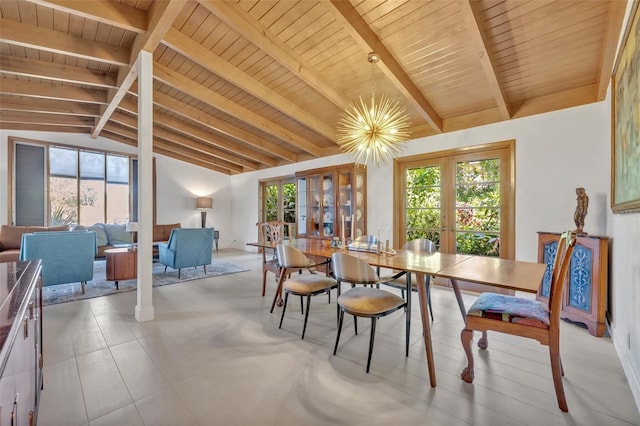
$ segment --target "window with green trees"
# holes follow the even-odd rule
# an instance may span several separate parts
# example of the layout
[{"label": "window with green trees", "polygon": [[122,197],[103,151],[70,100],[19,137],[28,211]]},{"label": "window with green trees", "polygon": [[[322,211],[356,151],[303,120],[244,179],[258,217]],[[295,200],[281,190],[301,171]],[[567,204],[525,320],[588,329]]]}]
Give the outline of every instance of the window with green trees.
[{"label": "window with green trees", "polygon": [[443,252],[513,258],[513,200],[513,144],[511,140],[472,149],[456,150],[422,155],[399,160],[397,170],[396,203],[399,215],[400,244],[416,238],[428,238]]},{"label": "window with green trees", "polygon": [[266,181],[261,182],[263,203],[262,204],[262,221],[281,221],[289,223],[295,223],[296,207],[296,186],[294,178],[290,178]]}]

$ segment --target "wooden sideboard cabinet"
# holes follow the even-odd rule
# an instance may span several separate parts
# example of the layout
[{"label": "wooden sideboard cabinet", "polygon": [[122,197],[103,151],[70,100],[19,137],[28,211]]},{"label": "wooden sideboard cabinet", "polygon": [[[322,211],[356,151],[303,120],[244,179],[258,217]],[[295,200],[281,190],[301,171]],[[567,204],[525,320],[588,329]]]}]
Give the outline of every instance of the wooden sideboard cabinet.
[{"label": "wooden sideboard cabinet", "polygon": [[36,424],[38,407],[42,385],[42,310],[41,297],[42,293],[40,276],[41,266],[39,261],[0,263],[0,377],[0,425],[20,426]]},{"label": "wooden sideboard cabinet", "polygon": [[303,171],[296,173],[297,188],[297,217],[298,229],[297,233],[299,237],[329,239],[336,237],[341,238],[344,225],[344,239],[351,239],[366,233],[366,166],[351,163],[343,165]]},{"label": "wooden sideboard cabinet", "polygon": [[[587,235],[579,236],[571,260],[567,283],[565,287],[561,316],[572,321],[586,324],[590,334],[600,337],[604,334],[606,327],[605,319],[606,313],[608,289],[608,237]],[[547,264],[547,268],[541,287],[538,293],[538,299],[543,300],[549,297],[549,287],[553,262],[557,251],[560,233],[544,232],[538,232],[538,262]]]}]

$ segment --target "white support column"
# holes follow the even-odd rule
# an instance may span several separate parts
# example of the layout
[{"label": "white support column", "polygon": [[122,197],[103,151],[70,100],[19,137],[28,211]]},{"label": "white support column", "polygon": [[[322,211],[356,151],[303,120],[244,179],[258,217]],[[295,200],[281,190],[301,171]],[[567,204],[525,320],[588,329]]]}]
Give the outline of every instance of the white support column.
[{"label": "white support column", "polygon": [[152,302],[152,259],[153,207],[153,184],[152,180],[153,154],[153,54],[141,49],[136,62],[138,78],[138,179],[138,221],[139,225],[138,240],[137,273],[137,304],[135,308],[135,317],[137,321],[142,322],[154,319],[154,308]]}]

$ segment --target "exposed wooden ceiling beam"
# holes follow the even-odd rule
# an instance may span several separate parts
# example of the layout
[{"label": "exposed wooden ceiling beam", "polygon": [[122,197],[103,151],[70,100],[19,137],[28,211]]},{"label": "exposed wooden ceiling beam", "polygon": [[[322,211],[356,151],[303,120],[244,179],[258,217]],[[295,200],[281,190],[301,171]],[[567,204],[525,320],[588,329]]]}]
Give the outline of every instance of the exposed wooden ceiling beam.
[{"label": "exposed wooden ceiling beam", "polygon": [[624,18],[626,11],[626,2],[620,1],[614,1],[609,4],[610,11],[606,37],[605,38],[606,43],[603,50],[601,65],[599,76],[597,98],[600,101],[604,100],[610,83],[617,51],[618,37]]},{"label": "exposed wooden ceiling beam", "polygon": [[6,94],[62,100],[81,102],[102,104],[106,103],[106,92],[94,89],[84,89],[72,86],[53,85],[49,84],[22,80],[0,79],[0,93]]},{"label": "exposed wooden ceiling beam", "polygon": [[294,104],[283,96],[255,79],[200,44],[194,41],[176,29],[170,28],[167,33],[162,43],[206,69],[224,79],[302,124],[331,141],[337,144],[336,131],[334,127],[329,126],[302,108]]},{"label": "exposed wooden ceiling beam", "polygon": [[331,0],[325,3],[328,8],[341,23],[346,31],[362,48],[368,52],[374,51],[379,55],[381,60],[378,64],[381,70],[416,108],[424,119],[438,132],[443,132],[442,119],[396,60],[391,53],[368,25],[349,1],[337,0]]},{"label": "exposed wooden ceiling beam", "polygon": [[108,104],[104,110],[102,116],[97,120],[95,128],[92,131],[91,135],[94,139],[99,135],[102,129],[137,77],[136,62],[140,51],[144,50],[150,52],[154,51],[178,14],[186,4],[186,2],[178,1],[155,1],[151,6],[149,11],[148,26],[148,31],[140,34],[135,39],[131,50],[127,67],[119,69],[118,74],[118,86],[117,90],[110,94]]},{"label": "exposed wooden ceiling beam", "polygon": [[29,124],[42,124],[56,126],[67,126],[90,127],[93,125],[93,119],[89,117],[80,117],[67,115],[53,114],[46,114],[12,111],[0,111],[0,121],[5,122],[9,122]]},{"label": "exposed wooden ceiling beam", "polygon": [[88,133],[87,129],[82,127],[57,126],[51,125],[29,124],[20,123],[4,122],[0,122],[0,129],[7,130],[15,130],[36,131],[53,132],[76,133]]},{"label": "exposed wooden ceiling beam", "polygon": [[100,115],[98,106],[94,104],[86,104],[64,101],[44,99],[32,98],[6,97],[3,96],[0,100],[0,110],[13,111],[19,111],[49,114],[63,114],[75,116],[79,116],[96,117]]},{"label": "exposed wooden ceiling beam", "polygon": [[510,109],[504,92],[498,78],[496,71],[497,65],[492,53],[488,51],[486,46],[490,45],[489,37],[483,27],[479,3],[474,1],[469,0],[460,2],[458,4],[472,43],[475,47],[479,56],[479,60],[481,65],[490,90],[500,113],[502,120],[509,120],[511,117]]},{"label": "exposed wooden ceiling beam", "polygon": [[217,0],[199,0],[199,3],[240,34],[262,50],[295,75],[342,110],[349,106],[349,100],[342,95],[331,82],[300,58],[296,54],[260,23],[250,18],[235,5]]},{"label": "exposed wooden ceiling beam", "polygon": [[[169,96],[159,92],[154,92],[154,104],[215,131],[228,136],[246,144],[290,162],[296,162],[297,158],[296,154],[279,145],[274,144],[263,139],[243,129],[237,127],[223,120],[219,119],[207,114],[200,110],[177,100]],[[262,163],[259,156],[251,155],[255,150],[249,149],[246,156]]]},{"label": "exposed wooden ceiling beam", "polygon": [[[219,165],[216,159],[212,159],[208,156],[204,156],[195,152],[191,149],[185,148],[175,143],[166,141],[158,137],[154,137],[154,143],[153,150],[158,153],[190,163],[194,163],[207,164],[207,168],[226,174],[237,173]],[[109,122],[105,127],[105,131],[118,135],[125,138],[131,142],[127,143],[131,146],[137,146],[137,131],[121,125]]]},{"label": "exposed wooden ceiling beam", "polygon": [[192,97],[250,124],[255,127],[307,152],[317,157],[321,157],[321,149],[316,145],[289,131],[276,123],[266,119],[260,115],[231,101],[209,89],[205,88],[186,77],[176,72],[161,64],[154,62],[154,77],[158,80],[187,94]]},{"label": "exposed wooden ceiling beam", "polygon": [[[220,165],[231,170],[235,170],[239,172],[243,172],[243,167],[253,170],[258,169],[257,164],[244,161],[238,157],[225,151],[219,149],[208,142],[190,138],[182,135],[174,129],[168,130],[160,126],[155,121],[153,130],[154,136],[161,137],[197,151],[216,157],[220,160]],[[137,118],[115,111],[110,120],[124,125],[136,131],[138,127]],[[249,163],[250,167],[244,166]]]},{"label": "exposed wooden ceiling beam", "polygon": [[76,0],[25,0],[27,1],[53,9],[120,28],[139,33],[145,32],[147,27],[147,14],[143,11],[115,1],[105,0],[78,1]]},{"label": "exposed wooden ceiling beam", "polygon": [[[254,152],[250,149],[229,141],[220,140],[214,137],[215,135],[165,114],[158,111],[154,111],[154,122],[170,128],[176,132],[187,136],[191,138],[195,138],[208,144],[214,149],[221,148],[219,152],[220,158],[233,162],[250,170],[255,170],[259,168],[259,163],[271,166],[275,165],[275,160],[263,154]],[[137,115],[137,104],[125,99],[120,103],[119,107],[128,112]],[[250,158],[255,161],[247,160]]]},{"label": "exposed wooden ceiling beam", "polygon": [[79,84],[89,86],[108,88],[116,87],[116,75],[112,73],[93,70],[53,62],[49,62],[3,54],[0,54],[0,71],[12,75],[28,77],[33,77],[62,82]]},{"label": "exposed wooden ceiling beam", "polygon": [[13,45],[36,49],[59,54],[121,66],[128,65],[129,49],[122,47],[85,39],[61,32],[2,18],[0,22],[0,41]]}]

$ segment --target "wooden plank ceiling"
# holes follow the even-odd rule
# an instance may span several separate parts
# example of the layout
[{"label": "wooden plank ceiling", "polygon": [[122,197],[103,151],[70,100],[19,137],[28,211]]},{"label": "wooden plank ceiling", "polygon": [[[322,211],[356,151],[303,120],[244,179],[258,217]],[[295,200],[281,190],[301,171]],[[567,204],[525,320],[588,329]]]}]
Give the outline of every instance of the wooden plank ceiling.
[{"label": "wooden plank ceiling", "polygon": [[[137,88],[135,62],[141,49],[154,53],[154,151],[226,174],[235,174],[339,153],[335,130],[342,111],[352,102],[371,95],[373,74],[376,92],[396,98],[405,106],[412,123],[412,139],[604,100],[627,1],[482,0],[478,1],[378,0],[323,1],[221,0],[158,1],[144,0],[1,0],[0,5],[0,128],[89,133],[135,146],[137,142]],[[382,60],[373,70],[366,58],[372,50],[380,54]]]}]

